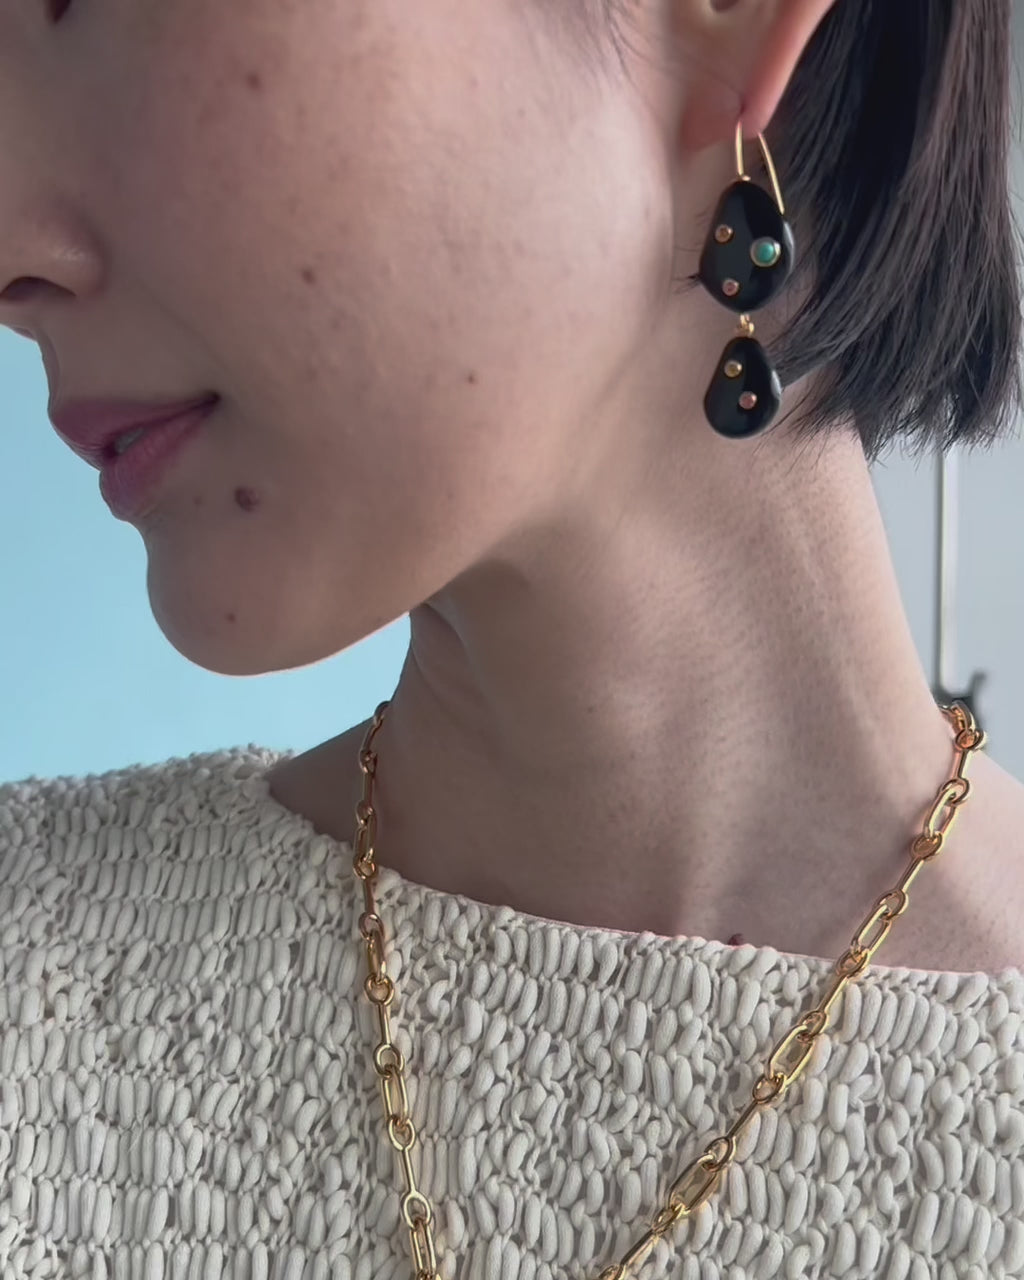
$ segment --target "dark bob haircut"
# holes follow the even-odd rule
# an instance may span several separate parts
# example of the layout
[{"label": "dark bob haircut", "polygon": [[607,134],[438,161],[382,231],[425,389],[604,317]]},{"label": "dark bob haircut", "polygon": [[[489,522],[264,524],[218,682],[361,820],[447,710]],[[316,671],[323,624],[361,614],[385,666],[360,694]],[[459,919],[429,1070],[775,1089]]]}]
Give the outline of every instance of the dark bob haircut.
[{"label": "dark bob haircut", "polygon": [[[1010,0],[836,0],[804,52],[767,134],[797,238],[797,268],[792,283],[804,300],[770,352],[785,385],[814,371],[813,399],[797,404],[793,428],[803,440],[827,435],[841,419],[854,422],[869,462],[902,436],[911,454],[995,444],[1014,427],[1021,400],[1018,352],[1020,329],[1018,242],[1010,196],[1012,22]],[[598,0],[622,62],[620,22],[628,25],[628,0]],[[757,163],[756,144],[748,152],[748,172]]]}]

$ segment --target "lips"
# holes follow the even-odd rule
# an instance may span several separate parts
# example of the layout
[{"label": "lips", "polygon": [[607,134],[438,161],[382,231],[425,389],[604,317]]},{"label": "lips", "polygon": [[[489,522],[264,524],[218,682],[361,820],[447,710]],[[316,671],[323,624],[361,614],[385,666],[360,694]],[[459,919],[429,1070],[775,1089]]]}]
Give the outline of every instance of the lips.
[{"label": "lips", "polygon": [[82,458],[99,470],[114,454],[113,445],[116,439],[129,431],[161,424],[205,406],[212,406],[220,397],[215,393],[205,393],[189,400],[159,403],[119,400],[88,400],[66,401],[50,406],[49,418],[59,436]]},{"label": "lips", "polygon": [[160,501],[165,483],[173,472],[173,464],[188,445],[202,430],[215,406],[207,403],[162,423],[153,424],[143,429],[139,437],[119,454],[113,455],[104,463],[100,473],[100,493],[116,517],[128,521],[141,521]]}]

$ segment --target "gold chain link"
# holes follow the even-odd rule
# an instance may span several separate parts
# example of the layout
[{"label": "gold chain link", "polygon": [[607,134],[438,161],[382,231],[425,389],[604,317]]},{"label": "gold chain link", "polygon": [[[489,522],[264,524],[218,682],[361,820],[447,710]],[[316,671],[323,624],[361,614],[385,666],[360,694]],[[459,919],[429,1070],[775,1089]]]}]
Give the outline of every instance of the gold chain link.
[{"label": "gold chain link", "polygon": [[[828,1026],[832,1008],[850,981],[862,974],[897,919],[907,909],[910,888],[925,863],[933,860],[943,848],[945,838],[972,786],[965,776],[971,754],[984,748],[987,737],[963,702],[939,706],[954,729],[956,753],[953,776],[942,785],[921,832],[911,841],[908,867],[894,887],[879,897],[835,965],[833,979],[819,1003],[802,1014],[773,1048],[763,1072],[753,1087],[750,1102],[728,1132],[713,1139],[672,1184],[665,1203],[646,1230],[617,1262],[601,1271],[597,1280],[627,1280],[666,1232],[707,1201],[720,1184],[724,1172],[735,1159],[740,1137],[759,1110],[778,1101],[806,1067],[815,1045]],[[363,887],[365,908],[359,919],[359,929],[366,946],[368,972],[363,987],[378,1016],[380,1040],[373,1052],[373,1064],[381,1084],[388,1138],[399,1158],[405,1190],[401,1203],[401,1215],[409,1231],[415,1280],[439,1280],[431,1204],[416,1184],[412,1154],[417,1139],[406,1089],[406,1060],[392,1039],[389,1009],[396,991],[387,970],[384,926],[375,901],[377,866],[375,859],[376,817],[372,798],[378,755],[370,748],[390,700],[379,703],[359,753],[359,762],[364,774],[362,797],[356,807],[357,824],[353,868]]]}]

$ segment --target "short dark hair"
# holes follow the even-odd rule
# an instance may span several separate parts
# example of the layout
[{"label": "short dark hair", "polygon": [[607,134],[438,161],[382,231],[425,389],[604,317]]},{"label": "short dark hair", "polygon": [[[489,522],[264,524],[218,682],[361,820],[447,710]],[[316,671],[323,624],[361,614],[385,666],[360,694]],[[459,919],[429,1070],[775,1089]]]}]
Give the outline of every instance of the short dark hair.
[{"label": "short dark hair", "polygon": [[784,179],[784,197],[801,228],[814,287],[773,350],[783,383],[821,367],[821,396],[799,431],[813,434],[836,416],[852,416],[872,462],[895,438],[906,437],[912,453],[994,444],[1013,425],[1021,400],[1018,346],[1020,340],[1019,247],[1010,198],[1011,0],[839,0],[827,14],[794,73],[767,139]]},{"label": "short dark hair", "polygon": [[[797,238],[797,267],[791,286],[803,289],[803,302],[770,350],[784,384],[815,371],[813,399],[796,406],[793,429],[804,440],[827,434],[843,419],[854,423],[871,462],[902,436],[913,453],[996,444],[1014,425],[1021,405],[1019,247],[1010,194],[1011,0],[836,0],[805,49],[767,134]],[[622,0],[601,0],[622,62],[620,21],[628,20]],[[749,153],[748,172],[755,161],[756,145]]]}]

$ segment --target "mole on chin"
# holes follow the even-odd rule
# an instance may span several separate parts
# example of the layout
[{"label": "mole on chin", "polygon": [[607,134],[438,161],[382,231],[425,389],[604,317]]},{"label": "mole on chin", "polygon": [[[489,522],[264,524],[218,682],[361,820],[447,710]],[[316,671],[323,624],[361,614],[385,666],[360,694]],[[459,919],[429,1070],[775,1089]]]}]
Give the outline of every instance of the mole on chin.
[{"label": "mole on chin", "polygon": [[238,487],[234,492],[234,498],[236,503],[239,508],[247,512],[255,509],[259,504],[260,500],[258,495],[255,490],[245,487]]}]

